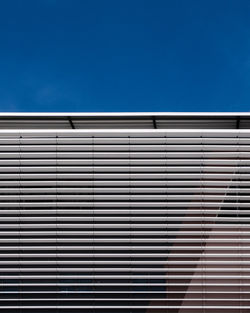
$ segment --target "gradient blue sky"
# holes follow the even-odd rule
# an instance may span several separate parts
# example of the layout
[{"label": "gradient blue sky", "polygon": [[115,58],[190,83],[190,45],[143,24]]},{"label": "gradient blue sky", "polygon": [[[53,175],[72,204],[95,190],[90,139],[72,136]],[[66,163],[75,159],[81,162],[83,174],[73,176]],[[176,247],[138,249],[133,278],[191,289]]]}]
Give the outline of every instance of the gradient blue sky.
[{"label": "gradient blue sky", "polygon": [[87,112],[140,111],[250,111],[250,0],[150,0],[89,0],[9,0],[0,2],[0,111],[29,112],[48,112],[76,111]]}]

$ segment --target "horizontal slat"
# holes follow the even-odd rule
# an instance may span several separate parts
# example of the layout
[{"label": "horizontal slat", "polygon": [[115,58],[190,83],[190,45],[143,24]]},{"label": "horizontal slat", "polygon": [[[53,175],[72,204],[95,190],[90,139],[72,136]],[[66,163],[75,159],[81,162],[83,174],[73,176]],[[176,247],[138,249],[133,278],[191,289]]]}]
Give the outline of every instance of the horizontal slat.
[{"label": "horizontal slat", "polygon": [[[139,306],[141,305],[131,306],[127,305],[121,306],[114,305],[110,306],[111,305],[103,306],[105,305],[100,306],[96,305],[84,306],[74,305],[76,306],[70,305],[72,306],[64,305],[43,305],[45,306],[39,305],[32,305],[28,306],[22,305],[14,306],[16,305],[11,305],[7,306],[3,305],[2,308],[5,309],[39,309],[56,309],[54,310],[63,309],[92,309],[93,311],[93,307],[96,309],[147,309],[151,309],[151,308],[156,310],[159,309],[181,309],[179,308],[188,309],[218,309],[218,307],[218,306],[211,305],[211,306],[202,304],[204,305],[196,305],[198,306],[190,305],[178,305],[180,306],[172,305],[163,306],[159,305],[155,306],[149,305]],[[250,306],[246,306],[242,307],[242,305],[227,305],[229,306],[221,305],[223,306],[219,306],[219,309],[240,309],[244,310],[246,309],[250,309]]]},{"label": "horizontal slat", "polygon": [[[149,236],[154,236],[158,235],[163,236],[163,235],[168,236],[177,235],[181,236],[186,235],[198,236],[198,238],[208,235],[207,232],[212,235],[219,235],[227,237],[231,235],[240,238],[240,236],[250,236],[250,231],[245,231],[239,227],[236,227],[236,229],[231,229],[227,231],[218,229],[218,231],[212,230],[208,226],[208,230],[207,230],[200,227],[195,230],[189,231],[177,231],[169,229],[159,231],[151,230],[144,231],[136,230],[123,231],[109,230],[105,230],[103,231],[95,230],[93,234],[93,229],[88,231],[78,231],[58,230],[52,231],[47,229],[45,230],[32,230],[24,231],[21,227],[19,231],[0,231],[0,236],[14,235],[23,236],[27,235],[32,236],[45,235],[49,236],[76,235],[90,235],[111,236],[109,235],[119,236],[123,235],[128,237],[133,236],[139,236],[144,235]],[[202,229],[202,234],[200,233]]]},{"label": "horizontal slat", "polygon": [[197,260],[193,261],[186,261],[181,260],[181,261],[177,260],[173,261],[150,261],[132,260],[126,261],[122,260],[118,260],[108,261],[104,260],[100,261],[96,260],[92,261],[85,261],[81,260],[75,261],[76,260],[71,261],[63,260],[57,259],[59,260],[52,260],[48,261],[44,260],[35,260],[31,261],[23,260],[10,260],[0,261],[0,265],[58,265],[90,265],[94,266],[99,265],[129,265],[133,264],[138,265],[165,265],[163,266],[172,265],[202,265],[231,265],[229,266],[236,265],[250,265],[250,261],[241,261],[235,260],[237,261],[225,260],[221,261],[219,260],[213,261],[215,260],[209,261],[211,260],[201,261]]},{"label": "horizontal slat", "polygon": [[142,152],[107,152],[109,151],[101,152],[92,151],[90,152],[62,152],[58,151],[54,152],[44,152],[43,150],[36,152],[24,152],[20,150],[19,152],[0,152],[0,159],[8,159],[6,158],[15,159],[25,159],[32,158],[36,159],[51,158],[57,159],[58,158],[77,158],[75,159],[82,158],[94,159],[97,158],[114,159],[119,158],[123,159],[125,158],[129,159],[130,158],[143,158],[147,159],[156,158],[164,158],[162,159],[171,158],[200,158],[198,159],[207,158],[236,158],[244,158],[249,159],[249,151],[243,152],[239,151],[231,152],[217,152],[219,151],[207,152],[200,151],[194,152],[189,152],[185,151],[181,152],[148,152],[150,151]]},{"label": "horizontal slat", "polygon": [[211,228],[216,229],[229,229],[230,231],[234,229],[238,229],[239,236],[240,234],[239,229],[248,229],[250,225],[246,224],[242,224],[238,223],[230,224],[217,224],[215,225],[207,223],[207,224],[200,222],[201,223],[191,224],[187,223],[184,225],[180,223],[175,223],[155,224],[148,224],[144,223],[138,224],[111,224],[96,224],[90,223],[86,224],[82,223],[63,223],[49,224],[40,222],[39,224],[29,223],[22,224],[17,221],[16,223],[8,224],[1,224],[0,229],[20,229],[18,228],[27,229],[31,229],[35,228],[39,229],[41,228],[46,229],[47,232],[50,229],[68,229],[73,228],[92,229],[92,236],[95,229],[102,229],[102,228],[111,230],[119,228],[124,229],[128,228],[131,229],[136,229],[147,228],[149,231],[144,233],[150,235],[150,230],[155,229],[164,228],[173,229],[182,227],[185,229],[194,229],[196,228],[198,232],[202,232],[203,229],[209,231]]},{"label": "horizontal slat", "polygon": [[147,201],[143,202],[99,202],[67,202],[62,202],[56,201],[54,202],[0,202],[0,207],[6,208],[9,207],[20,207],[33,208],[35,207],[40,208],[49,207],[53,208],[58,207],[79,207],[86,208],[93,207],[116,208],[118,207],[123,208],[127,208],[129,207],[134,208],[143,207],[148,208],[153,207],[157,208],[176,207],[192,207],[221,208],[228,207],[237,208],[235,207],[242,208],[250,208],[248,203],[233,202],[229,203],[221,201],[222,202],[207,202],[203,201],[195,202],[172,202],[168,201],[162,202],[151,202]]},{"label": "horizontal slat", "polygon": [[227,179],[231,180],[234,179],[250,179],[250,174],[240,173],[222,173],[181,173],[157,173],[159,174],[151,173],[114,173],[110,174],[98,173],[60,173],[19,173],[15,174],[11,173],[5,174],[0,174],[0,179],[34,179],[38,180],[47,179],[107,179],[125,179],[129,180],[138,179],[146,179],[150,180],[159,179],[193,179]]},{"label": "horizontal slat", "polygon": [[[195,286],[199,287],[204,286],[210,286],[214,287],[219,286],[225,286],[225,283],[208,283],[204,282],[204,284],[202,283],[190,283],[190,285],[187,283],[151,283],[153,282],[145,283],[135,283],[137,282],[131,283],[80,283],[74,282],[76,283],[18,283],[6,283],[4,284],[0,283],[0,287],[7,286],[47,286],[45,287],[52,286],[73,286],[71,287],[78,286],[105,286],[105,287],[109,286],[118,287],[118,286],[127,287],[133,286],[133,285],[137,287],[139,286],[143,287],[156,286],[192,286],[190,287]],[[233,283],[227,284],[227,287],[237,287],[241,285],[243,283],[239,282],[241,283]],[[246,283],[245,282],[244,287],[250,287],[250,284]]]},{"label": "horizontal slat", "polygon": [[161,173],[168,174],[175,173],[180,175],[180,173],[202,174],[219,173],[227,174],[228,173],[235,175],[235,172],[242,174],[249,174],[250,170],[250,166],[218,166],[204,166],[201,171],[201,166],[157,166],[159,165],[151,166],[130,166],[132,165],[122,166],[117,165],[115,166],[47,166],[0,166],[0,173],[7,173],[13,175],[13,173],[19,173],[23,174],[28,173],[36,173],[40,175],[43,173],[74,173],[78,174],[83,173],[83,174],[90,173],[98,174],[107,173],[107,175],[112,175],[113,173],[126,174],[127,172],[132,173],[136,173],[146,175],[157,175],[157,173]]},{"label": "horizontal slat", "polygon": [[52,250],[56,251],[61,250],[81,250],[85,251],[96,252],[100,250],[114,250],[114,251],[118,250],[119,252],[123,250],[131,250],[131,253],[134,253],[134,251],[147,250],[151,251],[151,250],[161,251],[167,251],[172,250],[170,251],[179,250],[185,252],[191,250],[191,251],[196,250],[204,252],[208,250],[222,251],[225,250],[236,250],[235,253],[244,253],[244,257],[246,255],[244,252],[245,250],[250,252],[250,248],[249,245],[245,246],[241,245],[240,246],[238,241],[234,246],[227,245],[223,246],[202,246],[204,245],[198,246],[174,246],[170,245],[166,246],[149,246],[151,245],[143,246],[135,246],[131,245],[115,246],[97,246],[93,244],[91,247],[87,246],[67,246],[53,245],[47,246],[49,245],[41,246],[25,246],[23,245],[20,249],[20,246],[8,246],[0,247],[0,252],[5,250],[13,252],[17,250],[21,250],[20,254],[21,253],[26,250],[40,251],[47,250],[49,251]]},{"label": "horizontal slat", "polygon": [[[178,200],[180,201],[180,196],[184,203],[187,200],[199,200],[205,202],[210,200],[217,201],[229,200],[234,201],[245,201],[250,200],[250,195],[228,195],[224,194],[220,195],[209,195],[203,194],[185,195],[187,194],[181,195],[147,195],[149,194],[141,195],[130,195],[132,194],[124,195],[97,195],[93,193],[89,195],[64,195],[60,194],[50,195],[46,195],[46,200],[77,200],[79,203],[81,200],[112,201],[119,201],[124,200],[128,201],[129,200],[134,201],[139,200],[150,201],[154,200],[158,201],[162,201],[167,200],[165,201]],[[20,194],[18,195],[0,195],[0,201],[6,200],[13,201],[20,200],[18,201],[25,200],[33,201],[36,200],[44,200],[44,195],[24,195]],[[243,205],[240,202],[239,205]]]},{"label": "horizontal slat", "polygon": [[103,275],[96,274],[92,275],[79,275],[81,274],[73,275],[65,275],[56,273],[58,274],[52,275],[47,275],[43,274],[37,275],[26,275],[22,274],[14,275],[16,274],[10,275],[0,275],[0,279],[8,280],[9,279],[19,279],[28,280],[37,279],[42,281],[48,279],[63,279],[67,280],[74,279],[87,279],[114,280],[141,279],[151,280],[158,279],[162,279],[168,281],[174,280],[178,282],[178,280],[186,279],[199,280],[204,279],[204,281],[211,279],[215,279],[216,281],[223,280],[233,280],[238,279],[245,280],[250,280],[250,275],[244,275],[244,278],[240,275],[232,275],[227,273],[224,275],[212,275],[208,274],[196,275],[154,275],[150,274],[146,275]]},{"label": "horizontal slat", "polygon": [[[74,244],[83,243],[91,244],[98,243],[111,243],[115,244],[126,243],[148,243],[146,244],[155,243],[163,244],[170,243],[185,243],[183,244],[190,243],[190,244],[197,243],[203,244],[206,243],[222,244],[234,243],[240,246],[241,244],[250,243],[250,239],[242,238],[242,233],[240,232],[233,232],[236,236],[238,233],[238,238],[225,238],[227,239],[221,238],[217,238],[213,239],[204,237],[204,238],[179,238],[171,238],[167,239],[157,238],[93,238],[46,238],[15,238],[17,239],[9,238],[0,238],[0,242],[3,243],[37,243],[43,244],[50,243],[76,243]],[[243,236],[247,234],[244,231]],[[7,235],[7,232],[3,233]],[[24,234],[21,231],[20,234]],[[59,234],[63,234],[60,231]],[[201,246],[205,247],[204,245]]]},{"label": "horizontal slat", "polygon": [[[111,300],[119,301],[123,300],[132,302],[141,301],[145,302],[145,298],[99,298],[95,298],[95,300],[102,301],[113,301]],[[206,301],[218,301],[216,302],[223,301],[239,301],[239,300],[243,302],[250,301],[249,299],[232,298],[228,299],[224,298],[208,298],[207,296]],[[20,301],[26,302],[29,301],[56,301],[61,300],[63,299],[53,298],[25,298]],[[181,299],[177,298],[150,298],[150,297],[146,299],[148,300],[163,301],[178,301]],[[68,298],[63,301],[93,301],[93,298]],[[0,302],[9,301],[14,301],[17,300],[12,298],[8,298],[2,299],[0,298]],[[187,299],[187,301],[199,301],[202,299],[200,298],[190,298],[192,299]]]},{"label": "horizontal slat", "polygon": [[0,275],[0,279],[8,280],[15,279],[26,280],[24,279],[31,280],[40,280],[42,281],[48,279],[63,279],[67,281],[72,279],[77,280],[91,279],[93,280],[97,279],[104,280],[123,280],[121,279],[128,280],[145,279],[148,281],[156,279],[162,279],[168,281],[174,280],[178,282],[178,280],[186,279],[199,280],[203,279],[205,283],[206,280],[213,280],[217,281],[222,280],[242,280],[245,285],[244,280],[249,280],[250,276],[246,275],[242,276],[241,274],[237,275],[232,275],[228,274],[222,275],[211,275],[207,274],[197,275],[154,275],[150,274],[146,275],[105,275],[93,274],[95,275],[65,275],[61,274],[49,275],[42,274],[38,275],[25,275],[21,274],[15,275]]},{"label": "horizontal slat", "polygon": [[[160,133],[155,137],[155,133],[151,133],[150,132],[151,136],[137,136],[123,137],[120,133],[120,137],[116,137],[108,135],[105,137],[101,137],[96,134],[95,136],[84,136],[84,133],[80,134],[75,133],[68,137],[61,135],[61,132],[58,133],[56,139],[55,136],[51,137],[45,135],[41,137],[37,136],[29,138],[28,135],[17,136],[9,136],[5,138],[3,134],[1,134],[0,141],[0,145],[28,145],[32,144],[37,145],[50,145],[65,144],[70,145],[75,144],[86,145],[100,145],[105,144],[110,145],[110,144],[114,145],[119,144],[128,145],[139,144],[137,145],[150,144],[155,145],[159,144],[170,145],[185,144],[183,145],[192,144],[202,144],[200,145],[209,144],[238,145],[249,145],[250,143],[249,132],[247,137],[240,137],[241,133],[237,134],[238,136],[234,138],[233,134],[229,137],[223,136],[224,132],[221,132],[221,136],[213,137],[210,133],[210,136],[206,137],[195,134],[185,137],[181,132],[178,137],[174,136],[176,133],[171,131],[165,136]],[[173,135],[171,138],[171,133],[173,133]]]},{"label": "horizontal slat", "polygon": [[11,181],[9,180],[0,181],[0,186],[8,187],[9,186],[34,186],[32,187],[41,186],[51,186],[55,187],[66,186],[86,186],[90,187],[101,186],[117,186],[134,187],[141,186],[139,187],[148,186],[154,187],[159,186],[163,187],[178,186],[189,186],[187,187],[196,186],[202,187],[200,186],[217,187],[215,186],[232,187],[236,186],[245,187],[250,187],[250,181],[248,180],[243,181],[239,180],[231,180],[227,179],[221,180],[168,180],[130,180],[97,180],[91,179],[85,180],[76,180],[72,179],[68,180],[23,180],[22,181],[16,180]]},{"label": "horizontal slat", "polygon": [[[51,217],[42,217],[38,216],[32,217],[25,217],[19,216],[17,217],[1,217],[0,223],[0,227],[4,227],[2,222],[13,222],[17,223],[24,222],[40,222],[40,226],[48,222],[55,222],[47,227],[63,227],[58,224],[62,224],[66,226],[71,225],[70,222],[77,222],[73,225],[81,225],[88,228],[93,226],[95,222],[103,222],[94,226],[97,228],[109,226],[111,228],[117,227],[117,225],[112,225],[104,223],[105,222],[124,222],[120,224],[119,223],[119,227],[127,227],[131,224],[122,224],[128,222],[142,222],[139,224],[135,224],[131,225],[131,228],[137,228],[141,226],[150,228],[155,227],[160,227],[167,226],[164,224],[153,224],[149,222],[175,222],[174,225],[181,221],[188,222],[200,222],[196,224],[201,225],[206,228],[209,224],[205,223],[211,221],[226,222],[234,222],[234,226],[231,227],[235,228],[242,221],[250,223],[250,218],[234,217],[219,217],[215,216],[211,217],[206,217],[202,216],[198,217],[158,217],[77,217],[57,217],[59,216]],[[224,224],[223,228],[227,227],[231,224]],[[82,222],[90,222],[88,226]],[[191,223],[191,227],[198,227],[193,225]],[[15,224],[7,224],[10,226]],[[147,221],[148,223],[142,223]],[[30,225],[28,223],[24,225]],[[243,225],[243,229],[246,225]],[[168,226],[171,227],[171,225]]]},{"label": "horizontal slat", "polygon": [[211,144],[207,145],[203,144],[194,145],[196,144],[182,145],[175,144],[173,145],[169,144],[165,144],[161,145],[157,144],[152,145],[138,144],[137,145],[133,144],[122,145],[116,144],[96,145],[98,144],[86,145],[88,144],[82,145],[81,144],[75,145],[72,144],[68,145],[62,145],[58,144],[50,145],[43,144],[37,145],[24,145],[26,144],[18,145],[0,145],[0,152],[14,152],[19,151],[23,153],[36,151],[40,151],[43,153],[49,151],[58,152],[63,152],[70,151],[70,153],[78,152],[83,151],[100,152],[104,151],[106,152],[119,151],[127,151],[132,153],[135,152],[146,151],[146,153],[150,153],[154,151],[161,151],[165,152],[178,151],[196,151],[205,153],[209,151],[221,151],[232,152],[230,151],[243,152],[250,151],[250,146],[241,144],[242,145],[223,145],[221,144],[217,145]]},{"label": "horizontal slat", "polygon": [[[64,291],[66,290],[56,291],[58,290],[52,291],[54,292],[44,290],[36,291],[37,290],[29,291],[24,290],[23,289],[22,294],[31,294],[29,293],[35,294],[39,293],[44,294],[56,294],[60,293],[63,294],[67,293],[72,295],[72,293],[80,294],[86,294],[86,291],[77,290],[77,293],[74,291],[70,290]],[[197,295],[197,293],[200,295],[215,294],[215,293],[220,295],[221,294],[220,290],[215,292],[207,290],[197,291],[193,290],[188,292],[180,290],[176,291],[169,290],[168,293],[171,294],[181,294],[186,293],[190,295]],[[151,294],[149,295],[158,294],[162,294],[166,297],[166,291],[150,291],[146,290],[142,291],[141,291],[136,290],[132,291],[133,294]],[[131,291],[118,290],[112,290],[112,294],[130,294],[131,292]],[[101,291],[93,290],[92,293],[93,295],[104,294],[109,294],[110,296],[110,291]],[[0,290],[0,294],[4,294],[9,293],[10,295],[14,294],[18,294],[21,292],[19,291],[10,291],[8,292]],[[225,294],[231,294],[229,295],[239,294],[239,292],[225,290]],[[242,294],[244,295],[246,294],[250,294],[249,292],[242,290]]]},{"label": "horizontal slat", "polygon": [[[22,267],[22,274],[29,272],[54,272],[58,273],[63,272],[81,272],[94,273],[105,272],[112,273],[121,272],[124,274],[138,273],[142,272],[150,275],[151,272],[158,273],[158,272],[163,273],[172,273],[172,272],[176,274],[185,272],[189,273],[193,271],[193,267],[187,267],[183,266],[181,267],[177,266],[177,267],[173,266],[169,267],[130,267],[132,266],[123,267],[117,266],[119,267],[108,267],[106,264],[106,267],[93,267],[95,266],[89,267],[56,267],[58,266],[50,267]],[[232,272],[235,274],[246,272],[246,273],[250,272],[250,267],[241,268],[239,269],[237,265],[233,266],[225,267],[219,264],[219,265],[215,267],[213,266],[204,268],[200,267],[196,268],[197,272],[202,272],[206,273],[215,272],[219,272],[223,273]],[[1,268],[2,273],[9,272],[19,272],[21,269],[14,267]]]},{"label": "horizontal slat", "polygon": [[183,157],[179,158],[172,158],[168,159],[164,158],[131,158],[131,156],[128,158],[114,158],[110,159],[102,158],[93,158],[93,156],[89,158],[45,158],[26,158],[20,158],[8,159],[0,158],[0,167],[7,166],[52,166],[56,167],[65,166],[94,166],[98,167],[103,166],[159,166],[200,166],[201,163],[205,167],[215,166],[226,167],[228,166],[235,167],[238,169],[242,166],[250,166],[250,159],[248,158],[241,159],[237,157],[238,158],[225,158],[228,156],[224,154],[224,157],[218,158],[204,158],[204,156],[201,158],[187,158]]},{"label": "horizontal slat", "polygon": [[[14,258],[18,257],[27,258],[32,257],[32,258],[61,257],[83,258],[92,257],[99,258],[106,257],[110,257],[114,259],[119,258],[126,257],[124,258],[134,256],[132,257],[158,258],[163,257],[174,258],[172,257],[181,258],[186,258],[199,257],[203,256],[207,258],[218,257],[226,258],[235,257],[239,257],[239,252],[235,253],[209,253],[205,252],[189,253],[191,252],[185,253],[172,253],[174,252],[168,253],[136,253],[131,249],[130,253],[121,253],[117,254],[113,253],[98,253],[96,250],[91,253],[65,253],[58,251],[51,253],[42,253],[42,254],[34,252],[35,253],[26,253],[22,251],[18,253],[1,253],[0,258]],[[250,257],[250,253],[244,253],[244,257]]]},{"label": "horizontal slat", "polygon": [[131,188],[123,187],[79,187],[48,187],[32,187],[34,188],[26,187],[26,188],[22,187],[16,187],[0,188],[0,194],[16,194],[20,195],[31,194],[35,194],[42,195],[55,194],[59,195],[64,194],[75,194],[79,195],[84,194],[93,194],[95,195],[102,194],[121,195],[126,194],[130,195],[137,194],[149,194],[159,194],[160,196],[164,195],[177,194],[182,195],[191,194],[196,196],[200,195],[213,194],[222,194],[222,196],[232,195],[236,195],[239,197],[246,194],[250,194],[250,188],[239,188],[235,187],[230,189],[228,186],[227,188],[219,187],[215,188],[211,187],[193,187],[189,188],[173,187],[150,187],[129,187]]},{"label": "horizontal slat", "polygon": [[233,215],[234,217],[238,216],[243,219],[242,221],[246,220],[246,217],[240,217],[242,215],[248,215],[250,212],[250,210],[245,209],[240,211],[236,202],[235,208],[231,209],[209,209],[193,208],[188,210],[175,208],[177,209],[138,209],[133,209],[132,213],[130,209],[118,209],[114,208],[110,209],[91,209],[87,208],[81,209],[70,209],[72,208],[64,209],[57,208],[43,209],[24,209],[20,207],[20,209],[4,209],[0,210],[0,215],[8,215],[12,216],[17,215],[21,218],[30,215],[33,217],[37,215],[40,217],[43,215],[50,215],[53,219],[53,215],[58,215],[58,219],[62,217],[59,215],[69,215],[73,218],[75,218],[74,215],[82,216],[78,218],[82,218],[86,215],[95,215],[95,220],[100,215],[104,216],[108,215],[111,219],[116,217],[117,219],[121,215],[128,215],[132,218],[137,216],[146,215],[156,215],[152,219],[157,219],[163,215],[166,220],[166,216],[177,215],[177,216],[184,215],[188,218],[189,215],[195,214],[199,217],[204,217],[207,215],[213,216],[211,217],[217,216],[218,219],[223,217],[223,215]]}]

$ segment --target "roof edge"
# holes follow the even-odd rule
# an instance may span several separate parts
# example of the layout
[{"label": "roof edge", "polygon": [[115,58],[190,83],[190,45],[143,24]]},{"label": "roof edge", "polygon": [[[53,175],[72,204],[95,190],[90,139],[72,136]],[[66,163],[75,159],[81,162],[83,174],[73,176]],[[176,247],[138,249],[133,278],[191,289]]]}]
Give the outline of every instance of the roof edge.
[{"label": "roof edge", "polygon": [[96,112],[98,113],[90,112],[60,112],[22,112],[18,113],[10,112],[0,112],[0,117],[26,117],[24,116],[31,117],[35,116],[48,117],[65,117],[69,116],[76,117],[99,117],[97,116],[104,117],[114,117],[143,116],[174,116],[193,117],[191,116],[198,117],[211,117],[213,116],[218,117],[222,116],[229,117],[236,117],[245,116],[250,117],[250,112],[102,112]]}]

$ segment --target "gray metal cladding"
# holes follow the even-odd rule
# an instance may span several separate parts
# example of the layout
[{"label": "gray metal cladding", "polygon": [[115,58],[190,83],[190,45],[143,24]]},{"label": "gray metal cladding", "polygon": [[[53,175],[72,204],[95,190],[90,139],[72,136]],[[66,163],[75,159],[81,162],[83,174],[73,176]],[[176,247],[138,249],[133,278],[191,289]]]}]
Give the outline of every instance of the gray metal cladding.
[{"label": "gray metal cladding", "polygon": [[[7,131],[9,119],[2,118],[0,136],[0,311],[10,313],[42,312],[57,313],[81,312],[100,313],[173,313],[250,312],[250,132],[247,128],[246,117],[229,117],[218,127],[216,123],[225,118],[216,116],[214,125],[211,117],[204,125],[204,119],[185,117],[185,123],[161,129],[168,119],[171,126],[171,117],[156,116],[158,129],[148,127],[151,117],[137,123],[138,116],[130,118],[138,127],[131,127],[130,120],[126,116],[127,129],[122,130],[110,128],[110,122],[118,126],[116,119],[102,117],[100,126],[93,130],[89,124],[83,124],[82,117],[71,117],[76,128],[69,130],[48,124],[40,129],[27,130],[19,125],[41,118],[19,115],[17,126]],[[69,122],[67,114],[59,120],[62,126]],[[85,116],[84,123],[91,123]]]},{"label": "gray metal cladding", "polygon": [[140,129],[144,130],[157,129],[250,129],[250,115],[247,113],[84,113],[70,113],[66,114],[62,113],[1,113],[0,118],[0,129],[4,130],[9,129],[38,129],[46,130],[61,129],[67,130],[72,129],[81,129],[86,130],[99,129],[103,129],[107,130],[112,129]]}]

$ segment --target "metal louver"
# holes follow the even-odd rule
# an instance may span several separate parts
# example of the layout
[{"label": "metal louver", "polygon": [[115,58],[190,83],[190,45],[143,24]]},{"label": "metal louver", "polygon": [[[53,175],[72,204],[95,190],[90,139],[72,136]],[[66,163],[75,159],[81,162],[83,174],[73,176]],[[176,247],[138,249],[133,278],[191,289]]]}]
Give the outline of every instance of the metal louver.
[{"label": "metal louver", "polygon": [[199,128],[157,129],[80,129],[47,129],[33,130],[17,129],[0,131],[0,310],[7,313],[47,312],[52,313],[86,312],[93,313],[208,313],[216,312],[243,313],[250,312],[250,129],[201,128],[201,120]]}]

